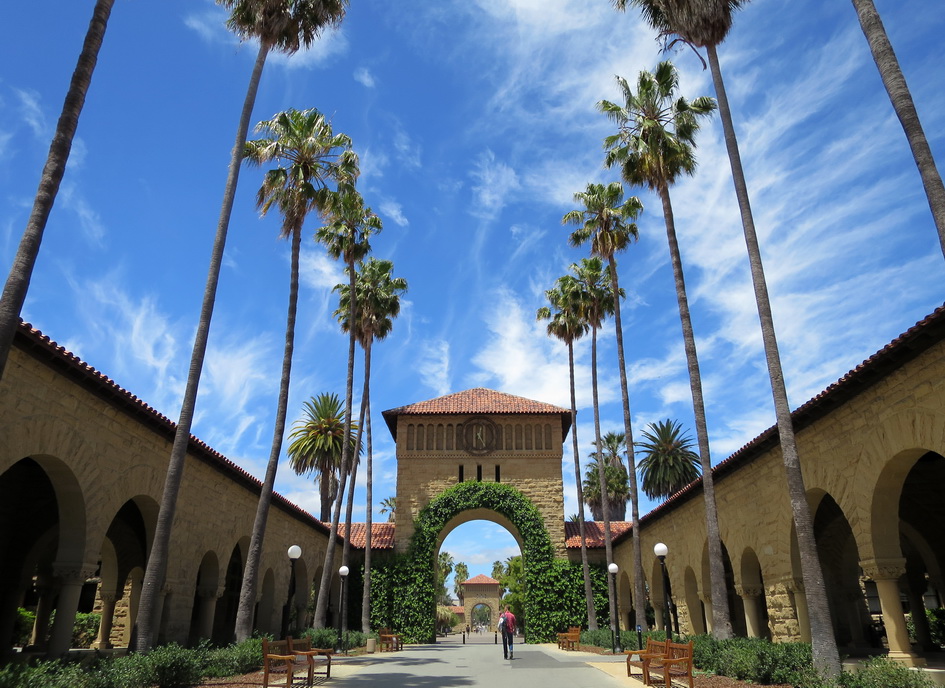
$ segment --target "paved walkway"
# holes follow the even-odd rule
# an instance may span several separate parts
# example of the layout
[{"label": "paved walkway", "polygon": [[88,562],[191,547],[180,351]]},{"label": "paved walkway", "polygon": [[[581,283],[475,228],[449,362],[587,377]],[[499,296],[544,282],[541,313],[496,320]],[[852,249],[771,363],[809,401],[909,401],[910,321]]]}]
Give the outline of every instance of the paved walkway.
[{"label": "paved walkway", "polygon": [[408,646],[400,652],[336,658],[332,666],[332,678],[324,684],[340,688],[513,688],[639,688],[644,683],[626,677],[626,663],[623,657],[604,656],[582,652],[566,652],[559,650],[555,644],[533,645],[515,644],[514,660],[503,660],[501,646],[480,642],[463,645],[460,640],[452,638],[433,645]]}]

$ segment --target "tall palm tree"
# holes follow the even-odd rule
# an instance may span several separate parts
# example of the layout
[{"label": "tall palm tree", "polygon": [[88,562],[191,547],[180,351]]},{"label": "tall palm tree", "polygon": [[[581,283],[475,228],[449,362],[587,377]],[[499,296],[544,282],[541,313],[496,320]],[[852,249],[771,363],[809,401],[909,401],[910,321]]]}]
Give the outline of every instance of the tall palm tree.
[{"label": "tall palm tree", "polygon": [[195,403],[207,345],[210,325],[232,208],[250,120],[263,68],[268,54],[273,50],[289,54],[310,46],[324,29],[339,24],[344,17],[348,4],[347,0],[216,0],[232,12],[227,26],[242,37],[259,40],[259,48],[244,100],[228,170],[222,205],[215,236],[187,380],[169,463],[152,546],[145,573],[136,624],[136,651],[149,650],[154,640],[154,623],[159,594],[164,582],[171,533],[195,408]]},{"label": "tall palm tree", "polygon": [[623,433],[617,432],[609,432],[601,438],[602,452],[591,452],[590,457],[596,471],[599,465],[598,459],[603,457],[604,472],[607,488],[607,498],[602,503],[599,488],[595,497],[599,510],[606,502],[607,508],[607,513],[611,521],[622,521],[627,519],[627,499],[629,495],[630,485],[626,467],[620,457],[626,450],[627,442]]},{"label": "tall palm tree", "polygon": [[[613,515],[615,504],[619,502],[625,505],[629,489],[629,482],[627,472],[623,465],[614,465],[604,456],[604,460],[600,461],[598,452],[591,452],[588,456],[589,460],[586,469],[584,484],[584,494],[585,502],[590,509],[593,517],[597,520],[603,520],[605,511],[609,520],[617,520]],[[606,498],[602,498],[599,476],[602,465],[605,475],[605,482]]]},{"label": "tall palm tree", "polygon": [[945,254],[945,188],[920,121],[907,83],[873,0],[852,0],[862,29],[892,104],[906,136],[922,180],[939,237],[941,248]]},{"label": "tall palm tree", "polygon": [[294,344],[298,297],[300,250],[303,224],[309,212],[324,203],[324,193],[330,180],[348,176],[356,170],[357,158],[350,149],[351,141],[347,135],[334,133],[330,122],[316,109],[301,111],[291,109],[277,114],[270,120],[261,122],[256,128],[264,137],[246,143],[245,156],[248,163],[255,166],[276,162],[279,166],[267,172],[257,195],[257,204],[263,216],[275,206],[283,216],[280,238],[291,238],[290,286],[283,361],[271,449],[252,530],[242,582],[235,634],[236,641],[241,642],[251,636],[258,583],[258,572],[273,489],[284,437]]},{"label": "tall palm tree", "polygon": [[635,93],[624,78],[617,78],[623,101],[621,105],[602,100],[597,107],[618,126],[618,133],[605,139],[607,166],[619,165],[626,183],[647,187],[657,192],[661,200],[684,342],[702,470],[712,605],[713,635],[719,639],[733,637],[725,584],[720,535],[699,362],[689,308],[683,268],[676,235],[674,217],[669,188],[683,174],[692,175],[696,166],[694,147],[700,118],[710,115],[717,105],[710,97],[700,97],[691,101],[675,96],[678,86],[678,73],[670,61],[659,63],[653,73],[640,71]]},{"label": "tall palm tree", "polygon": [[668,419],[649,424],[642,434],[644,440],[637,443],[637,447],[644,453],[638,467],[641,474],[643,491],[651,498],[666,498],[674,494],[698,478],[702,467],[699,456],[693,449],[693,439],[684,433],[681,423]]},{"label": "tall palm tree", "polygon": [[48,152],[31,212],[0,299],[0,380],[2,378],[40,248],[45,227],[64,175],[78,121],[94,71],[114,0],[97,0],[86,35]]},{"label": "tall palm tree", "polygon": [[395,520],[396,508],[396,496],[390,496],[381,501],[380,513],[388,516],[388,522],[392,522]]},{"label": "tall palm tree", "polygon": [[460,605],[464,605],[464,589],[462,584],[469,578],[469,573],[468,566],[463,562],[457,562],[454,568],[454,593],[458,600]]},{"label": "tall palm tree", "polygon": [[717,47],[725,38],[732,25],[732,14],[748,0],[613,0],[616,7],[621,10],[629,4],[639,7],[646,21],[664,36],[673,36],[695,48],[705,47],[714,85],[749,257],[750,269],[772,390],[789,498],[791,505],[808,610],[815,666],[830,679],[840,674],[840,662],[830,616],[823,575],[816,548],[810,511],[800,465],[762,261],[736,135],[718,58]]},{"label": "tall palm tree", "polygon": [[[362,632],[370,632],[371,548],[373,497],[372,438],[370,420],[370,394],[372,341],[385,339],[393,327],[392,319],[400,313],[400,296],[407,291],[406,279],[392,277],[393,265],[391,261],[371,258],[366,262],[360,263],[356,279],[355,291],[356,310],[354,324],[354,333],[364,353],[364,385],[361,402],[360,427],[367,427],[366,531],[365,536],[364,574],[362,597]],[[340,320],[343,332],[349,332],[352,323],[348,320],[350,313],[350,285],[340,284],[334,288],[340,292],[339,307],[333,315]],[[346,516],[347,529],[350,533],[355,480],[353,476],[349,483],[349,492]],[[346,538],[342,559],[347,563],[350,538]]]},{"label": "tall palm tree", "polygon": [[[325,246],[330,256],[336,260],[340,258],[346,263],[349,280],[349,322],[356,322],[357,300],[355,263],[365,257],[370,251],[369,236],[382,230],[382,222],[365,204],[355,187],[356,173],[348,176],[338,187],[337,191],[325,194],[322,212],[328,223],[316,231],[316,240]],[[316,602],[315,628],[323,628],[326,621],[330,577],[333,571],[335,550],[342,498],[335,503],[326,551],[325,561]],[[356,337],[354,328],[349,328],[349,335],[345,404],[345,432],[350,432],[352,417],[354,366]],[[353,461],[346,445],[343,449],[341,480],[338,495],[343,495]]]},{"label": "tall palm tree", "polygon": [[583,513],[584,496],[582,487],[576,413],[575,371],[574,364],[574,342],[588,332],[589,326],[586,320],[581,317],[579,299],[580,285],[572,275],[565,275],[556,280],[556,287],[545,292],[550,305],[539,308],[536,315],[538,320],[548,320],[547,333],[565,343],[568,350],[570,394],[571,431],[577,498],[580,509],[577,515],[579,530],[582,566],[589,630],[597,630],[596,610],[590,576],[586,542],[586,528]]},{"label": "tall palm tree", "polygon": [[[587,189],[574,195],[575,202],[581,203],[583,208],[570,211],[562,219],[562,223],[579,225],[569,238],[571,245],[577,247],[589,242],[592,254],[608,262],[613,296],[613,308],[627,451],[629,484],[632,516],[633,578],[633,595],[637,626],[646,627],[642,557],[639,530],[639,512],[629,399],[619,301],[621,297],[615,253],[625,249],[637,236],[637,228],[634,221],[642,210],[642,205],[637,197],[624,198],[623,186],[618,182],[607,184],[588,184]],[[605,517],[605,544],[608,562],[613,562],[608,521]],[[615,596],[613,577],[608,576],[612,605]],[[601,490],[604,494],[604,470],[600,470]],[[601,448],[599,435],[595,447]]]},{"label": "tall palm tree", "polygon": [[[320,520],[327,522],[330,518],[331,507],[337,494],[343,432],[343,405],[337,394],[323,393],[303,403],[303,416],[295,423],[289,436],[290,444],[287,451],[291,468],[299,475],[315,473],[320,492]],[[348,441],[357,442],[353,432]]]},{"label": "tall palm tree", "polygon": [[455,563],[452,555],[447,551],[443,550],[439,554],[435,563],[438,604],[447,604],[449,601],[449,596],[445,584],[446,580],[452,572]]}]

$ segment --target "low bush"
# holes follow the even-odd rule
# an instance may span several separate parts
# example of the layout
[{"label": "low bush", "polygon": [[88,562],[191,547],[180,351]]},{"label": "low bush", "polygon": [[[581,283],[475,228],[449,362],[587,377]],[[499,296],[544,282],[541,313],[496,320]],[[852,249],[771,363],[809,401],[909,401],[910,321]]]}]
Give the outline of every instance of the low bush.
[{"label": "low bush", "polygon": [[839,688],[932,688],[935,684],[923,674],[891,660],[884,656],[879,656],[871,659],[859,669],[851,672],[843,672],[838,681]]},{"label": "low bush", "polygon": [[150,682],[156,684],[158,688],[188,688],[201,682],[203,675],[203,652],[199,650],[190,650],[174,643],[157,647],[145,656]]},{"label": "low bush", "polygon": [[237,644],[233,644],[220,648],[212,648],[207,644],[201,645],[198,649],[203,648],[203,676],[213,678],[219,678],[249,673],[259,669],[262,665],[262,643],[261,638],[252,638]]},{"label": "low bush", "polygon": [[23,608],[18,608],[15,623],[13,637],[13,646],[26,646],[30,640],[35,622],[35,613]]},{"label": "low bush", "polygon": [[302,633],[302,637],[311,638],[312,646],[316,648],[333,648],[336,644],[338,635],[336,629],[326,628],[317,629],[311,628]]}]

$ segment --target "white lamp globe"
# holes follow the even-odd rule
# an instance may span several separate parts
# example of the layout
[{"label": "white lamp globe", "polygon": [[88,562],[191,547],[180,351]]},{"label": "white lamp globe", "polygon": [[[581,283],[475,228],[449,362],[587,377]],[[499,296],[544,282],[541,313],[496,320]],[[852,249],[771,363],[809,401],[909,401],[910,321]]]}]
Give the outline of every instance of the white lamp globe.
[{"label": "white lamp globe", "polygon": [[658,557],[665,557],[668,553],[668,547],[664,543],[660,542],[654,545],[654,554]]},{"label": "white lamp globe", "polygon": [[341,566],[339,569],[339,575],[343,577],[346,577],[349,573],[349,568],[346,566]]},{"label": "white lamp globe", "polygon": [[293,545],[288,548],[287,553],[288,557],[292,560],[296,560],[299,559],[302,553],[301,547],[297,545]]},{"label": "white lamp globe", "polygon": [[618,566],[617,564],[612,562],[608,566],[608,572],[611,574],[616,574],[618,571]]}]

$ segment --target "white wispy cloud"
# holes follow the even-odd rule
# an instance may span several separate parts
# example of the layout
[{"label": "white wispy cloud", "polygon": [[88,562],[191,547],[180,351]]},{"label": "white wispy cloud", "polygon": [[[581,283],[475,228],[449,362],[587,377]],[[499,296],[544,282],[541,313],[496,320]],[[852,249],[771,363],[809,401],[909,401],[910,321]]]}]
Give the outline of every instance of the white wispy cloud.
[{"label": "white wispy cloud", "polygon": [[403,212],[402,206],[395,201],[388,199],[383,201],[379,204],[379,208],[382,219],[389,219],[399,226],[404,227],[410,223]]},{"label": "white wispy cloud", "polygon": [[93,208],[73,183],[64,183],[60,189],[59,197],[62,201],[63,205],[73,211],[79,220],[79,224],[88,242],[101,248],[106,232],[100,213]]},{"label": "white wispy cloud", "polygon": [[376,85],[376,79],[366,67],[358,67],[354,73],[354,79],[367,88],[374,88]]},{"label": "white wispy cloud", "polygon": [[437,397],[451,392],[450,345],[446,340],[439,339],[423,342],[419,348],[419,360],[415,365],[422,383],[434,391]]},{"label": "white wispy cloud", "polygon": [[34,135],[40,139],[48,138],[48,128],[43,110],[40,104],[40,97],[38,93],[32,90],[14,89],[14,92],[19,102],[19,114],[26,125],[32,130]]},{"label": "white wispy cloud", "polygon": [[476,181],[472,188],[473,196],[473,204],[470,211],[473,215],[484,220],[491,220],[498,216],[506,204],[509,196],[520,188],[518,177],[514,169],[504,162],[496,160],[495,154],[490,150],[486,150],[478,156],[470,175]]}]

